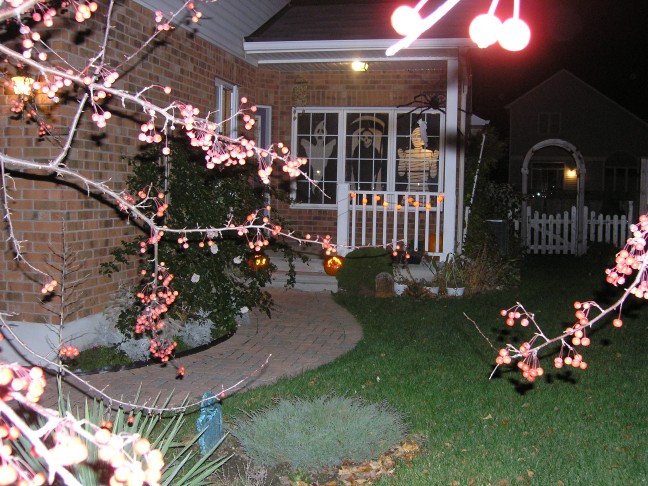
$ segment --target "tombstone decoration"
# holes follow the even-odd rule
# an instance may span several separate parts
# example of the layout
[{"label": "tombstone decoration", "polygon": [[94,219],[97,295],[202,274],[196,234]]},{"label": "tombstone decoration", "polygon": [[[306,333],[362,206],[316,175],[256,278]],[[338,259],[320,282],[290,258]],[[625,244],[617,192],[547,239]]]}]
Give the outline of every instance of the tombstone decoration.
[{"label": "tombstone decoration", "polygon": [[392,274],[385,272],[381,272],[376,277],[375,284],[375,298],[390,298],[395,296],[394,285],[394,280]]},{"label": "tombstone decoration", "polygon": [[216,444],[222,440],[223,436],[222,407],[213,393],[208,391],[203,394],[202,399],[204,400],[201,404],[201,412],[196,422],[196,426],[199,433],[203,432],[199,439],[200,452],[204,455],[213,449]]}]

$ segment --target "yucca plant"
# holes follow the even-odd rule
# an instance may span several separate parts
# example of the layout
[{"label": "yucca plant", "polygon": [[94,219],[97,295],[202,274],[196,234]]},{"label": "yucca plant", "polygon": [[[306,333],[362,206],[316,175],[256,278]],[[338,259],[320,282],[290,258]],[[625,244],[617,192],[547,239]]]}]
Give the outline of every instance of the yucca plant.
[{"label": "yucca plant", "polygon": [[[197,443],[200,433],[187,440],[181,440],[178,435],[187,419],[184,412],[163,418],[160,414],[152,414],[141,412],[131,414],[119,408],[112,416],[112,432],[116,434],[124,432],[136,434],[149,440],[152,448],[158,449],[163,453],[165,462],[160,485],[165,486],[177,485],[194,486],[209,484],[208,478],[216,472],[231,456],[210,459],[223,441],[225,436],[210,450],[201,457]],[[89,455],[86,461],[74,467],[72,473],[83,486],[107,485],[113,469],[107,464],[99,461],[97,448],[89,443],[88,448]],[[31,453],[31,444],[20,438],[15,445],[17,453],[33,471],[46,471],[46,466]],[[97,425],[109,415],[104,403],[94,400],[90,403],[86,401],[83,419]],[[169,403],[170,397],[158,407],[162,410]],[[67,401],[65,413],[73,410],[68,400]],[[159,395],[152,405],[156,406],[159,400]]]}]

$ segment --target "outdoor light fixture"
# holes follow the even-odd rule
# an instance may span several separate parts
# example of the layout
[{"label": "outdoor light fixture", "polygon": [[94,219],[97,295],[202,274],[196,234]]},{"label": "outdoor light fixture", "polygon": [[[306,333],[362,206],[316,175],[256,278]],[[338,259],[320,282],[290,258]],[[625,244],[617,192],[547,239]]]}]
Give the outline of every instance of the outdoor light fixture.
[{"label": "outdoor light fixture", "polygon": [[16,76],[11,78],[13,85],[13,90],[16,95],[30,95],[32,90],[32,86],[35,81],[33,78],[22,76]]},{"label": "outdoor light fixture", "polygon": [[[512,51],[518,51],[524,49],[530,41],[531,32],[527,24],[519,18],[519,0],[514,0],[513,16],[503,22],[494,14],[499,0],[493,0],[487,13],[478,16],[470,23],[469,32],[470,38],[481,48],[485,48],[498,42],[502,48]],[[392,25],[396,32],[405,37],[387,49],[386,56],[392,56],[402,49],[408,47],[424,32],[430,28],[461,0],[447,0],[426,18],[421,18],[419,11],[429,0],[420,0],[416,7],[400,6],[394,11],[391,18]]]},{"label": "outdoor light fixture", "polygon": [[363,72],[368,70],[368,65],[366,62],[360,61],[353,61],[351,65],[353,71],[359,72]]}]

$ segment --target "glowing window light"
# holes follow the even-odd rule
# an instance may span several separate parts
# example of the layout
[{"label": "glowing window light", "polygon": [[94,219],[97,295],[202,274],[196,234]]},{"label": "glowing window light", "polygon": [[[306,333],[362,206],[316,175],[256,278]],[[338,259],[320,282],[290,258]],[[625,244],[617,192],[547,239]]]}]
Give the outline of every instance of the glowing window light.
[{"label": "glowing window light", "polygon": [[16,76],[11,78],[13,85],[13,90],[16,95],[27,95],[31,94],[32,88],[33,83],[36,81],[32,78],[23,76]]}]

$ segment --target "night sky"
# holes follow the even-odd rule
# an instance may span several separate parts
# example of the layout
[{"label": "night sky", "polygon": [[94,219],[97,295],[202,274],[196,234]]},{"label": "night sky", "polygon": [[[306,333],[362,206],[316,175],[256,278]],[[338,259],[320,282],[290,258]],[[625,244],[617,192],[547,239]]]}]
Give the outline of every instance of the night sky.
[{"label": "night sky", "polygon": [[[473,80],[473,110],[475,114],[489,120],[504,135],[508,130],[508,117],[504,107],[561,69],[566,69],[641,118],[648,120],[648,0],[521,0],[520,17],[530,25],[532,36],[529,46],[521,52],[505,51],[497,45],[472,51]],[[512,12],[512,0],[500,0],[496,13],[502,20]],[[487,11],[490,0],[483,0]]]}]

